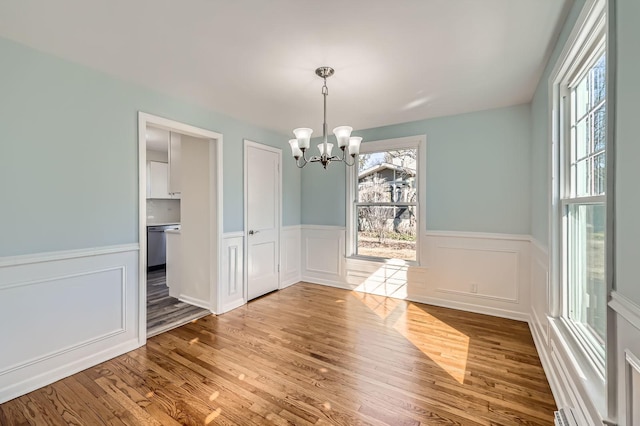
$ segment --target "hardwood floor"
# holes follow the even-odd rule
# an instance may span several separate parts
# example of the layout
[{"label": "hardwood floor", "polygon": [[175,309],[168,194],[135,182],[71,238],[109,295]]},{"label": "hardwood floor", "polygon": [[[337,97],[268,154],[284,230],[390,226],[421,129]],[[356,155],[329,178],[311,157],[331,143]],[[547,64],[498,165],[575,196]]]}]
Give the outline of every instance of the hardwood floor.
[{"label": "hardwood floor", "polygon": [[217,317],[211,315],[147,340],[148,345],[1,405],[0,424],[93,424],[142,425],[150,424],[299,425],[552,425],[556,408],[526,323],[315,285],[300,283]]},{"label": "hardwood floor", "polygon": [[153,271],[147,273],[147,336],[151,337],[176,327],[196,318],[199,318],[210,313],[205,309],[182,302],[175,298],[169,296],[169,290],[166,284],[166,272],[163,268],[159,270]]}]

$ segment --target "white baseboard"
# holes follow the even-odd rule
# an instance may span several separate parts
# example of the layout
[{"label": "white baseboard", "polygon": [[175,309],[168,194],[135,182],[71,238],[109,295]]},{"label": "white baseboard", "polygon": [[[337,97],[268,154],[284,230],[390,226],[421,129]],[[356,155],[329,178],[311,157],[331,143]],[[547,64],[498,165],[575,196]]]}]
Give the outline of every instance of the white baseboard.
[{"label": "white baseboard", "polygon": [[410,296],[405,300],[431,305],[474,313],[481,314],[503,318],[526,322],[529,322],[530,318],[529,314],[521,312],[498,308],[482,305],[444,299],[429,297],[420,297]]},{"label": "white baseboard", "polygon": [[[528,321],[530,309],[530,237],[520,235],[432,231],[420,236],[420,265],[370,260],[363,258],[345,258],[345,227],[303,225],[302,230],[302,277],[303,281],[397,297],[418,302],[524,321]],[[379,289],[388,287],[389,292],[381,294]]]},{"label": "white baseboard", "polygon": [[302,278],[298,276],[299,277],[293,277],[282,281],[279,289],[283,289],[298,283],[298,282],[302,281]]},{"label": "white baseboard", "polygon": [[189,304],[195,306],[205,309],[212,311],[211,310],[210,302],[209,301],[196,298],[188,296],[182,294],[177,298],[181,301]]},{"label": "white baseboard", "polygon": [[[530,318],[528,314],[519,312],[511,311],[466,303],[428,297],[407,296],[399,299],[403,300],[447,308],[487,315],[528,322]],[[354,291],[365,292],[358,290],[358,286],[342,282],[323,279],[308,276],[303,278],[301,281],[313,284],[323,285],[350,291]]]},{"label": "white baseboard", "polygon": [[303,276],[301,281],[306,283],[322,285],[341,289],[346,290],[354,290],[355,286],[350,286],[349,284],[342,282],[325,279],[309,276]]},{"label": "white baseboard", "polygon": [[220,314],[223,314],[246,304],[246,302],[244,299],[240,299],[233,302],[231,302],[223,306],[221,311]]},{"label": "white baseboard", "polygon": [[101,351],[97,353],[90,353],[81,358],[60,366],[56,368],[29,378],[17,383],[13,383],[0,390],[0,404],[70,376],[91,367],[121,355],[127,352],[137,349],[139,346],[137,338]]}]

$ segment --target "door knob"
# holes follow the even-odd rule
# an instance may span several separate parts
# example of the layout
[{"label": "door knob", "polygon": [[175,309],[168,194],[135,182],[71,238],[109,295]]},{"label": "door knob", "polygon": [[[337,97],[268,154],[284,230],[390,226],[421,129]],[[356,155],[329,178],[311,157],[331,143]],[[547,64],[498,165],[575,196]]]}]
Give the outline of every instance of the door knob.
[{"label": "door knob", "polygon": [[249,235],[253,235],[258,233],[259,231],[250,230],[249,233]]}]

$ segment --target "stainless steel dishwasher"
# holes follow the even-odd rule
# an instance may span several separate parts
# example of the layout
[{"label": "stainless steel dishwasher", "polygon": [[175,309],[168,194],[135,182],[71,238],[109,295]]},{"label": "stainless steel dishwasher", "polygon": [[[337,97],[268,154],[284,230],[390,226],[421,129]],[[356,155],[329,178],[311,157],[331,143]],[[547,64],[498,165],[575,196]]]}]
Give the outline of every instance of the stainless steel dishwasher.
[{"label": "stainless steel dishwasher", "polygon": [[165,230],[172,229],[180,229],[180,224],[172,224],[170,225],[147,226],[147,267],[150,268],[160,266],[166,264],[166,243]]}]

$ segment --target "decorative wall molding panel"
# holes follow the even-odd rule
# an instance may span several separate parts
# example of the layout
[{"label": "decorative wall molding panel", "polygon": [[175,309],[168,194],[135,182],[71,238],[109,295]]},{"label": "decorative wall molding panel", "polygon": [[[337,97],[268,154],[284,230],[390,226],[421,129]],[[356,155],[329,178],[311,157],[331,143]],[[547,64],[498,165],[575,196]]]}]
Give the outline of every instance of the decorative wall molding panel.
[{"label": "decorative wall molding panel", "polygon": [[224,313],[243,305],[246,304],[244,274],[244,236],[242,232],[237,233],[227,233],[223,235],[221,259],[221,281],[219,290],[220,310],[220,314]]},{"label": "decorative wall molding panel", "polygon": [[284,288],[299,282],[302,279],[301,274],[301,263],[302,261],[301,252],[302,227],[298,226],[286,226],[281,228],[281,239],[280,247],[281,251],[280,258],[280,289]]},{"label": "decorative wall molding panel", "polygon": [[0,323],[11,326],[1,328],[0,341],[12,346],[12,351],[0,351],[0,402],[6,401],[138,347],[138,245],[129,245],[26,256],[0,259]]},{"label": "decorative wall molding panel", "polygon": [[302,238],[301,244],[302,262],[302,280],[315,283],[334,285],[341,287],[345,284],[343,272],[344,266],[345,230],[343,227],[335,227],[303,225],[301,234]]}]

